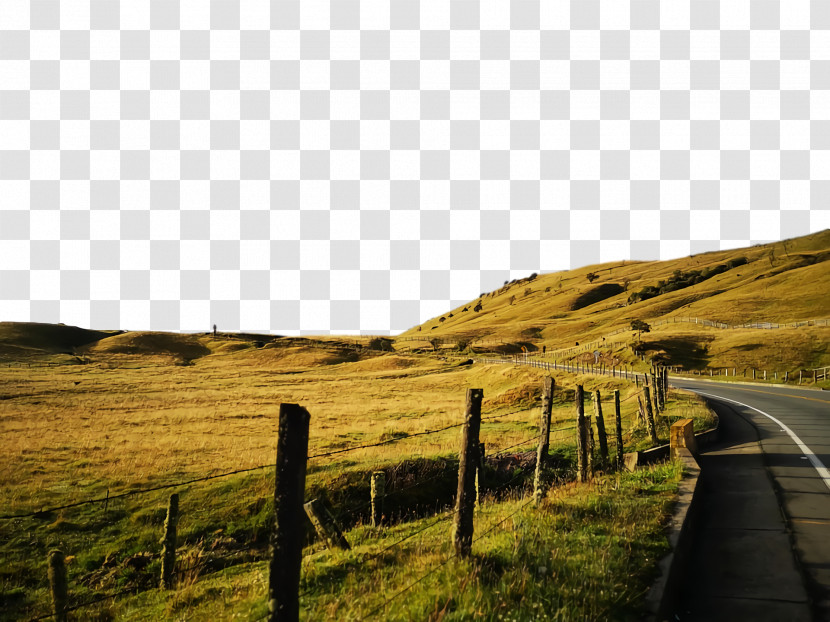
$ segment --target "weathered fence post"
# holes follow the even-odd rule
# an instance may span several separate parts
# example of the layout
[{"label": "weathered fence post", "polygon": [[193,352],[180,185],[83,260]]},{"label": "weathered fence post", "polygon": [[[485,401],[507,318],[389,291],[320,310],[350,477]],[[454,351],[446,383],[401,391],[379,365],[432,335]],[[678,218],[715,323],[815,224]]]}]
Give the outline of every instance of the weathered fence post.
[{"label": "weathered fence post", "polygon": [[616,466],[618,471],[622,471],[624,462],[623,461],[623,450],[622,425],[621,417],[620,396],[619,390],[615,390],[614,393],[615,417],[615,426],[617,450],[616,457]]},{"label": "weathered fence post", "polygon": [[480,442],[479,443],[479,453],[478,460],[476,464],[476,471],[475,484],[476,496],[475,505],[480,509],[483,497],[484,479],[485,453],[485,444]]},{"label": "weathered fence post", "polygon": [[596,464],[595,447],[595,440],[591,416],[585,416],[588,435],[588,473],[592,479],[598,469],[598,465]]},{"label": "weathered fence post", "polygon": [[299,618],[299,588],[305,525],[303,504],[304,498],[310,415],[306,409],[296,404],[282,403],[280,407],[275,480],[275,524],[271,539],[272,545],[272,556],[270,562],[269,591],[269,622],[296,622]]},{"label": "weathered fence post", "polygon": [[802,382],[802,371],[804,370],[799,370],[799,377],[798,384],[800,385]]},{"label": "weathered fence post", "polygon": [[658,443],[658,439],[656,431],[655,422],[650,393],[650,389],[648,385],[645,385],[643,389],[645,399],[647,423],[648,429],[652,442],[656,444]]},{"label": "weathered fence post", "polygon": [[467,557],[471,554],[471,550],[474,526],[475,482],[475,466],[479,453],[478,448],[481,414],[482,389],[467,389],[465,421],[462,436],[462,446],[459,458],[459,470],[455,514],[452,532],[453,543],[457,555],[461,557]]},{"label": "weathered fence post", "polygon": [[784,381],[786,384],[789,380],[789,370],[785,371]]},{"label": "weathered fence post", "polygon": [[48,577],[50,586],[54,619],[58,622],[67,622],[67,606],[68,590],[65,561],[64,553],[59,550],[53,550],[49,552],[48,561]]},{"label": "weathered fence post", "polygon": [[754,367],[752,370],[752,377],[754,381],[756,378],[756,370]]},{"label": "weathered fence post", "polygon": [[595,402],[594,402],[598,439],[600,451],[600,466],[603,467],[608,463],[608,449],[606,433],[602,408],[600,391],[596,389],[595,396]]},{"label": "weathered fence post", "polygon": [[551,376],[544,379],[542,410],[540,422],[540,431],[542,434],[540,441],[544,444],[542,450],[544,456],[543,460],[547,460],[549,448],[550,430],[550,423],[552,412],[553,398],[555,387],[555,381]]},{"label": "weathered fence post", "polygon": [[371,504],[372,526],[377,528],[381,525],[383,514],[383,501],[385,494],[385,480],[386,476],[384,471],[375,471],[371,473],[370,486]]},{"label": "weathered fence post", "polygon": [[587,482],[588,478],[588,433],[584,411],[584,390],[582,385],[577,385],[576,390],[577,430],[577,475],[578,481],[582,483]]},{"label": "weathered fence post", "polygon": [[168,589],[172,588],[175,571],[177,528],[179,509],[179,497],[178,492],[170,495],[169,499],[166,519],[164,525],[164,534],[161,542],[163,546],[162,550],[161,569],[161,587]]},{"label": "weathered fence post", "polygon": [[536,468],[534,480],[534,503],[538,505],[544,493],[543,470],[547,462],[549,447],[550,429],[554,384],[553,378],[547,377],[545,381],[542,412],[540,422],[540,435],[537,450],[537,455]]},{"label": "weathered fence post", "polygon": [[319,537],[326,542],[329,549],[337,548],[346,550],[350,550],[350,547],[338,524],[330,507],[322,498],[316,498],[304,504],[305,511]]}]

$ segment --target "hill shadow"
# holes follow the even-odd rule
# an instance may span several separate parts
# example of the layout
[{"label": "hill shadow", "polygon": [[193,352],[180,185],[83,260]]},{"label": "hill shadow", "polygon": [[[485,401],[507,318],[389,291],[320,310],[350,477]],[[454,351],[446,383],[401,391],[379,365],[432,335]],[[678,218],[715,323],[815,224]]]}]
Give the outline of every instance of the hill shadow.
[{"label": "hill shadow", "polygon": [[654,352],[653,359],[659,363],[681,366],[686,369],[705,369],[712,357],[708,353],[708,342],[714,339],[711,337],[672,336],[642,343],[645,350]]}]

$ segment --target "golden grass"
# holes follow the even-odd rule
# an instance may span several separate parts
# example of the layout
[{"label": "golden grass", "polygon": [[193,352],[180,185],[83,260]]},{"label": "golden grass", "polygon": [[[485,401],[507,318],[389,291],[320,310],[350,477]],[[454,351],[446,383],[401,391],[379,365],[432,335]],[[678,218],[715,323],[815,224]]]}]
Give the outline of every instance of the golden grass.
[{"label": "golden grass", "polygon": [[[618,262],[541,275],[531,281],[521,280],[480,297],[483,309],[474,312],[475,301],[446,312],[444,321],[434,318],[403,333],[402,337],[428,339],[433,337],[494,339],[546,348],[550,351],[597,339],[619,328],[628,326],[633,319],[651,321],[674,315],[696,317],[732,324],[769,321],[781,323],[830,317],[830,244],[830,229],[809,236],[772,244],[704,254],[662,262]],[[627,299],[631,293],[669,278],[675,270],[687,271],[713,267],[739,257],[746,257],[749,262],[690,287],[660,295],[628,306]],[[627,286],[628,290],[578,310],[572,310],[575,299],[604,283]],[[755,331],[759,341],[765,342],[773,331]],[[591,284],[586,277],[592,271],[600,277]],[[416,344],[400,341],[395,346],[404,349]],[[616,339],[631,339],[631,333],[624,333]],[[830,365],[830,353],[821,360]],[[721,331],[718,341],[727,334]]]},{"label": "golden grass", "polygon": [[[484,388],[483,414],[507,414],[482,426],[482,437],[490,453],[530,438],[529,450],[537,429],[543,370],[507,365],[459,366],[456,361],[394,354],[362,353],[329,345],[233,349],[222,348],[211,336],[199,340],[214,353],[185,366],[164,357],[118,354],[90,348],[88,365],[0,367],[3,404],[0,427],[5,452],[0,457],[0,500],[10,510],[87,498],[111,488],[114,493],[136,485],[166,482],[273,463],[279,403],[299,403],[311,412],[310,455],[446,427],[462,421],[467,388]],[[453,454],[458,451],[459,428],[336,456],[341,466],[390,463],[404,458]],[[573,386],[577,383],[603,390],[606,400],[615,381],[557,373],[557,398],[552,428],[564,426],[573,418]],[[625,421],[632,421],[636,402],[629,400],[624,406]],[[553,442],[570,441],[571,432],[554,433]]]}]

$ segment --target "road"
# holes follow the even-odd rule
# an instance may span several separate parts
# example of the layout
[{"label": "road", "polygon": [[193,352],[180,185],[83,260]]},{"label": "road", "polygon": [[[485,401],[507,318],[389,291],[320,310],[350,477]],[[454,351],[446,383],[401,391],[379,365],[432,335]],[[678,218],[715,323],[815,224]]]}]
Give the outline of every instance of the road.
[{"label": "road", "polygon": [[671,385],[704,395],[722,420],[719,443],[701,453],[703,507],[685,590],[676,618],[683,620],[745,619],[762,620],[830,620],[830,471],[830,393],[803,389],[772,387],[768,385],[734,385],[672,377]]}]

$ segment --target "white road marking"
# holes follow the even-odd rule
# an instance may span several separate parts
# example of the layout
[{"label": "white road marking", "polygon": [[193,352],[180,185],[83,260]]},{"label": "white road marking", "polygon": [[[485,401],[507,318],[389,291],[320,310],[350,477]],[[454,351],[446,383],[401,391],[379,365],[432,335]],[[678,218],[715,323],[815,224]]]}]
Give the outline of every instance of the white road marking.
[{"label": "white road marking", "polygon": [[785,431],[802,451],[813,466],[826,485],[830,490],[830,471],[812,451],[791,429],[778,419],[767,413],[757,408],[744,403],[717,395],[707,393],[693,389],[690,389],[702,395],[734,403],[756,411],[779,425],[782,431]]}]

